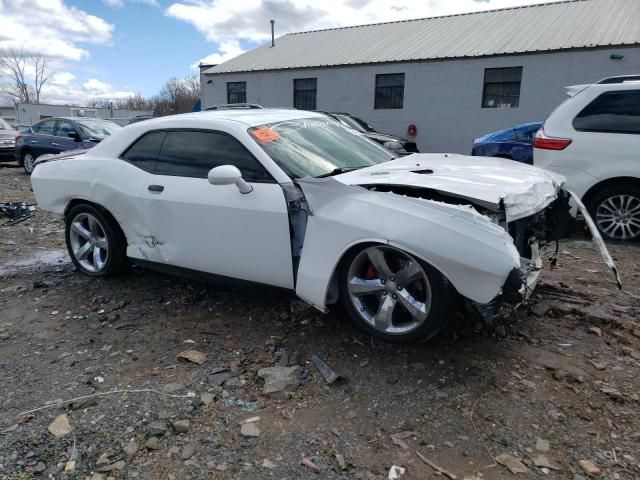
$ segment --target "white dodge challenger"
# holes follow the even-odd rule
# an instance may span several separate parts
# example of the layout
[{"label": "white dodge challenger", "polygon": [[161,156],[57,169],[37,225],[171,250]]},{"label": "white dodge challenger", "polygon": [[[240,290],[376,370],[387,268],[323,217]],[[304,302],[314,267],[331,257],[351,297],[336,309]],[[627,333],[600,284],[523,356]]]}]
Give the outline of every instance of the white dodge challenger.
[{"label": "white dodge challenger", "polygon": [[[172,266],[178,271],[195,271],[291,289],[302,299],[323,311],[340,301],[353,321],[362,329],[384,340],[401,342],[421,340],[434,334],[443,326],[450,303],[459,298],[485,317],[505,314],[524,301],[535,286],[542,264],[538,247],[564,237],[570,226],[569,205],[570,193],[564,190],[562,176],[510,160],[443,154],[415,154],[401,158],[323,114],[293,110],[267,109],[214,111],[164,117],[126,126],[89,151],[39,159],[31,180],[39,207],[65,216],[68,251],[77,269],[90,276],[107,276],[121,272],[131,260],[139,264]],[[607,264],[615,268],[596,230],[594,236]]]}]

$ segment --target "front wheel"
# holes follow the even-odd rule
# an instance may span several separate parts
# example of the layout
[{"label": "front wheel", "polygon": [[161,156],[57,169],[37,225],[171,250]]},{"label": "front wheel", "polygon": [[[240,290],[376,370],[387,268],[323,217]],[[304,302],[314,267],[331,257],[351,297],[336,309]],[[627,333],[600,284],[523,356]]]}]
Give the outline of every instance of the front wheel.
[{"label": "front wheel", "polygon": [[33,171],[35,166],[35,162],[36,158],[31,152],[28,152],[23,155],[22,160],[22,165],[25,172],[29,175],[31,175]]},{"label": "front wheel", "polygon": [[589,212],[601,233],[606,238],[612,240],[627,241],[640,239],[640,187],[633,185],[619,185],[606,188],[595,195],[589,203]]},{"label": "front wheel", "polygon": [[126,242],[119,226],[99,209],[87,204],[83,204],[73,207],[66,216],[66,241],[68,250],[72,260],[78,270],[83,273],[90,276],[108,276],[120,273],[126,268]]},{"label": "front wheel", "polygon": [[435,335],[442,329],[449,301],[449,290],[446,280],[436,269],[399,249],[383,245],[370,245],[351,253],[343,263],[339,281],[341,301],[350,318],[358,328],[382,340],[397,343],[409,343],[427,339]]}]

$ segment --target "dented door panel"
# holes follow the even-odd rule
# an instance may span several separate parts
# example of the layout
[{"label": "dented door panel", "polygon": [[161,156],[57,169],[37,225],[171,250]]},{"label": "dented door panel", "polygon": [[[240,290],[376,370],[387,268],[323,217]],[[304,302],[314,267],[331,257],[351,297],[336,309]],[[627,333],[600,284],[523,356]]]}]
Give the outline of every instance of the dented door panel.
[{"label": "dented door panel", "polygon": [[253,191],[243,195],[235,185],[213,186],[206,179],[161,175],[150,175],[147,183],[165,187],[161,192],[151,192],[145,186],[145,214],[151,226],[151,234],[163,263],[209,273],[287,288],[293,288],[293,274],[288,217],[284,194],[280,185],[273,183],[252,183]]}]

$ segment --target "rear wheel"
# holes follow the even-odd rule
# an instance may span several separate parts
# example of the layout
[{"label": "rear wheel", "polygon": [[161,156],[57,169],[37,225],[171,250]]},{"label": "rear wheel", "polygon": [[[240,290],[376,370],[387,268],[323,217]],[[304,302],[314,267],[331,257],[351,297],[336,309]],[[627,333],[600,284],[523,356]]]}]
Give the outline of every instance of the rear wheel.
[{"label": "rear wheel", "polygon": [[370,245],[351,253],[344,261],[340,275],[340,293],[341,301],[346,311],[356,326],[367,333],[388,342],[405,343],[428,339],[440,331],[443,325],[448,304],[449,292],[445,279],[436,269],[399,249],[383,245]]},{"label": "rear wheel", "polygon": [[22,161],[22,165],[25,171],[30,176],[33,171],[35,164],[36,157],[30,152],[27,152],[23,154]]},{"label": "rear wheel", "polygon": [[83,273],[90,276],[108,276],[120,273],[125,269],[127,264],[126,253],[126,241],[118,225],[98,209],[91,205],[82,204],[74,207],[69,211],[66,217],[66,240],[69,253],[75,266]]},{"label": "rear wheel", "polygon": [[602,235],[607,239],[625,241],[636,240],[640,239],[640,187],[633,185],[618,185],[603,189],[594,196],[589,203],[589,212]]}]

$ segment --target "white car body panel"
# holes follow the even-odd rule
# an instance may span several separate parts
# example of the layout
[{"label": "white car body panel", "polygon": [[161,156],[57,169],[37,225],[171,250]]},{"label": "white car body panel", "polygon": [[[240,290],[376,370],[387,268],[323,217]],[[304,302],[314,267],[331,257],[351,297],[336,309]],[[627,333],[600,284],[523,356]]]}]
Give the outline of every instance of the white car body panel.
[{"label": "white car body panel", "polygon": [[[362,186],[400,186],[437,191],[501,213],[511,221],[537,213],[556,199],[564,178],[528,165],[497,158],[418,154],[326,179],[300,179],[294,182],[301,188],[310,209],[305,226],[292,225],[283,186],[298,191],[292,181],[246,131],[251,127],[291,119],[325,116],[311,112],[266,110],[218,111],[173,116],[136,123],[123,128],[83,155],[39,163],[30,179],[40,208],[62,214],[75,199],[92,201],[108,210],[121,226],[128,243],[128,257],[293,289],[302,299],[325,311],[329,289],[341,257],[354,245],[371,242],[391,245],[419,257],[439,270],[463,297],[484,305],[497,297],[513,269],[524,269],[529,285],[536,284],[539,258],[522,259],[509,233],[470,205],[460,205],[366,189]],[[222,131],[234,136],[257,158],[273,177],[276,183],[251,183],[253,191],[243,195],[235,185],[210,185],[206,179],[148,173],[119,158],[126,149],[144,133],[164,129],[198,129]],[[294,268],[291,233],[294,228],[305,228],[300,238],[304,238],[298,266]],[[148,191],[148,186],[164,185],[162,193]],[[415,170],[431,170],[417,174]]]},{"label": "white car body panel", "polygon": [[[302,258],[299,266],[296,292],[298,296],[321,309],[325,308],[327,291],[338,261],[349,248],[358,244],[370,242],[392,245],[409,252],[426,261],[443,273],[462,295],[480,303],[487,303],[497,295],[510,271],[520,266],[520,257],[511,238],[505,230],[471,208],[420,199],[405,197],[391,193],[373,192],[363,188],[344,185],[338,178],[304,179],[299,181],[311,208]],[[472,244],[479,248],[468,248]]]},{"label": "white car body panel", "polygon": [[[565,181],[561,176],[518,162],[506,159],[491,157],[474,157],[452,154],[413,154],[406,157],[385,163],[343,174],[336,177],[338,181],[348,184],[373,185],[379,184],[408,186],[432,189],[475,201],[496,210],[503,204],[509,222],[528,216],[543,209],[557,197],[557,190]],[[433,173],[413,173],[425,170],[433,171]]]},{"label": "white car body panel", "polygon": [[164,185],[164,191],[160,193],[149,191],[145,185],[143,196],[144,212],[155,241],[162,263],[195,270],[292,289],[294,284],[287,208],[281,187],[277,184],[252,183],[253,191],[249,194],[241,194],[235,185],[212,186],[207,179],[159,175],[149,175],[147,183]]},{"label": "white car body panel", "polygon": [[570,97],[557,107],[546,120],[540,132],[549,137],[571,139],[572,143],[563,150],[551,150],[534,148],[534,165],[566,176],[566,188],[574,192],[582,200],[588,191],[602,181],[617,177],[628,177],[640,179],[640,135],[601,132],[577,131],[573,126],[573,121],[578,114],[595,99],[604,93],[628,90],[640,90],[640,81],[614,84],[581,85],[567,88],[567,92]]}]

